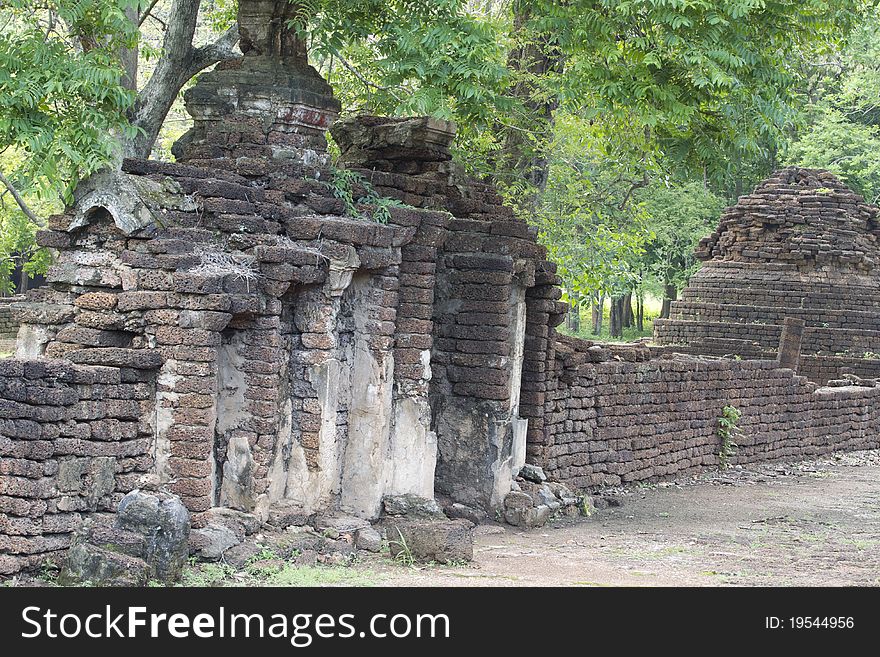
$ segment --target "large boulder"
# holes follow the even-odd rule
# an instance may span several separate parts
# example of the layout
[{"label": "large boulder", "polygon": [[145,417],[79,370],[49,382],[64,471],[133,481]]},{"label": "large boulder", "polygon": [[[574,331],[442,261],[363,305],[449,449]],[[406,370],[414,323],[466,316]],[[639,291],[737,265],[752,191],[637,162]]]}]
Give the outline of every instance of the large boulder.
[{"label": "large boulder", "polygon": [[188,511],[179,498],[173,495],[164,493],[146,493],[135,489],[126,495],[119,504],[115,524],[117,528],[141,534],[145,539],[144,560],[150,565],[152,577],[164,582],[178,580],[187,561],[189,553],[188,542],[190,530],[190,517]]},{"label": "large boulder", "polygon": [[89,522],[74,536],[61,577],[63,584],[85,584],[97,586],[142,586],[152,580],[168,583],[179,579],[188,558],[188,544],[190,529],[190,516],[177,496],[163,493],[150,494],[137,490],[127,494],[120,502],[113,527]]}]

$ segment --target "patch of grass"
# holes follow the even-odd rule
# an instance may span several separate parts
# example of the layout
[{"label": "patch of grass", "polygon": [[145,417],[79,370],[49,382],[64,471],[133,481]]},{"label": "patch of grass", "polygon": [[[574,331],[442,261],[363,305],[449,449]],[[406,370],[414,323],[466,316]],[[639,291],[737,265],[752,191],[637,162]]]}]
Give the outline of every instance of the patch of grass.
[{"label": "patch of grass", "polygon": [[400,564],[411,568],[415,564],[415,559],[400,530],[398,529],[399,540],[389,541],[389,546],[396,546],[398,551],[394,556],[395,561]]},{"label": "patch of grass", "polygon": [[603,308],[603,319],[601,331],[597,336],[591,332],[591,310],[588,304],[584,304],[579,308],[580,320],[580,330],[576,332],[569,331],[566,322],[556,328],[561,333],[594,341],[607,342],[628,342],[653,335],[653,320],[659,316],[662,308],[662,299],[646,293],[645,304],[644,331],[640,331],[634,326],[622,329],[622,337],[611,337],[609,332],[610,320],[610,301],[606,299]]},{"label": "patch of grass", "polygon": [[0,352],[0,359],[7,358],[13,355],[13,352],[9,351],[7,352]]},{"label": "patch of grass", "polygon": [[344,566],[306,566],[281,560],[272,550],[266,549],[251,559],[242,572],[229,565],[221,563],[202,563],[191,566],[185,569],[179,586],[190,587],[226,587],[249,586],[293,587],[343,586],[376,586],[378,575],[371,571],[351,568]]},{"label": "patch of grass", "polygon": [[40,574],[40,579],[52,584],[56,583],[61,569],[51,558],[44,561],[41,567]]},{"label": "patch of grass", "polygon": [[644,330],[640,331],[634,326],[622,329],[622,335],[618,337],[611,337],[609,330],[608,322],[603,323],[601,331],[598,335],[592,333],[589,324],[589,317],[586,322],[582,319],[581,328],[578,332],[569,331],[564,324],[556,328],[559,332],[576,337],[598,342],[629,342],[653,335],[653,317],[646,317],[644,321]]},{"label": "patch of grass", "polygon": [[874,540],[852,539],[842,539],[843,543],[851,544],[853,546],[859,551],[863,551],[867,550],[872,549],[876,546],[878,542]]},{"label": "patch of grass", "polygon": [[668,557],[672,557],[684,555],[693,555],[697,553],[691,548],[680,546],[667,546],[659,547],[644,549],[636,549],[624,547],[609,549],[608,554],[629,560],[650,561],[662,560]]},{"label": "patch of grass", "polygon": [[223,586],[227,584],[229,579],[235,574],[235,569],[227,564],[211,563],[205,563],[190,567],[184,570],[181,581],[181,586],[192,587],[200,587]]},{"label": "patch of grass", "polygon": [[294,564],[288,564],[267,578],[260,583],[267,586],[304,587],[334,586],[374,586],[377,581],[377,575],[371,571],[353,569],[342,566],[298,566]]}]

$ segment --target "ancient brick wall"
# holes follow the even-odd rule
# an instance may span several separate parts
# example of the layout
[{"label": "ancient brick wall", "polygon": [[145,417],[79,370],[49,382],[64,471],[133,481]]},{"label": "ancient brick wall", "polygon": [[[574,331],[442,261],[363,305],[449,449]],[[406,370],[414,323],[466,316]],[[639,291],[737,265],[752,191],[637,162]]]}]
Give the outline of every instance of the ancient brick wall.
[{"label": "ancient brick wall", "polygon": [[[88,364],[137,362],[146,358],[158,368],[157,471],[195,514],[221,502],[248,511],[270,498],[284,498],[289,485],[308,491],[307,506],[321,506],[338,493],[346,440],[352,429],[353,403],[391,414],[391,385],[397,380],[400,396],[428,404],[423,368],[405,367],[415,359],[402,350],[400,368],[386,357],[395,343],[412,350],[414,331],[429,335],[432,328],[413,325],[419,307],[399,307],[414,300],[413,290],[431,289],[432,277],[401,281],[402,248],[449,219],[442,214],[393,208],[389,225],[341,216],[343,209],[325,185],[301,195],[305,204],[320,205],[329,214],[293,215],[288,205],[272,205],[273,190],[254,186],[245,178],[188,166],[129,161],[125,165],[129,184],[159,184],[173,189],[154,210],[162,213],[165,229],[124,234],[109,216],[97,215],[82,229],[68,230],[82,207],[52,221],[55,230],[40,234],[40,242],[61,249],[47,288],[33,292],[20,318],[43,331],[42,354]],[[432,252],[420,252],[414,243],[406,263],[431,263]],[[353,396],[376,385],[381,399],[356,401]],[[378,419],[379,424],[405,420],[388,414]],[[351,379],[366,369],[371,373],[364,381]],[[373,360],[354,362],[365,350]]]},{"label": "ancient brick wall", "polygon": [[18,334],[19,323],[13,314],[11,305],[24,300],[24,296],[15,296],[13,297],[0,297],[0,340],[14,340]]},{"label": "ancient brick wall", "polygon": [[820,387],[770,361],[703,358],[678,355],[653,359],[646,347],[610,348],[562,337],[557,348],[554,374],[557,385],[548,395],[542,463],[549,475],[576,488],[589,488],[680,476],[719,466],[720,441],[718,419],[726,405],[733,405],[742,413],[737,453],[731,460],[731,464],[807,457],[837,450],[873,449],[880,446],[880,387],[869,381],[857,386],[845,381],[831,387]]},{"label": "ancient brick wall", "polygon": [[566,307],[560,303],[554,264],[546,261],[546,250],[536,242],[536,231],[515,215],[491,186],[466,177],[452,159],[449,149],[455,126],[434,119],[406,120],[359,116],[336,124],[330,129],[341,149],[340,163],[362,174],[379,194],[417,208],[440,208],[451,215],[436,248],[418,251],[434,264],[422,272],[436,275],[429,287],[429,278],[406,301],[416,302],[424,320],[418,328],[434,334],[419,342],[431,349],[418,356],[430,365],[431,418],[438,445],[436,490],[452,499],[481,508],[496,507],[510,489],[511,475],[525,462],[527,430],[536,441],[540,437],[544,363],[551,348],[550,324],[560,322]]},{"label": "ancient brick wall", "polygon": [[63,561],[56,553],[68,547],[71,533],[87,514],[113,513],[123,495],[134,488],[153,465],[151,413],[156,387],[145,371],[130,368],[79,366],[66,361],[0,359],[0,574],[12,573],[54,557],[56,563]]}]

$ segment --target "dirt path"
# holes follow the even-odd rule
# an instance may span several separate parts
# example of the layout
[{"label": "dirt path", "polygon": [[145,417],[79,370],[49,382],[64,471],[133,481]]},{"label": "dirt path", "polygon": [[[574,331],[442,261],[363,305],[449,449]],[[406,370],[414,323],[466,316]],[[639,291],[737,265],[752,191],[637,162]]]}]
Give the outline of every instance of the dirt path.
[{"label": "dirt path", "polygon": [[686,482],[606,491],[609,496],[623,505],[602,510],[589,519],[555,522],[542,529],[526,532],[500,525],[479,527],[474,563],[466,567],[426,567],[418,570],[372,563],[381,586],[469,586],[676,585],[699,586],[738,585],[880,585],[880,453],[874,451],[839,456],[811,462],[734,471]]}]

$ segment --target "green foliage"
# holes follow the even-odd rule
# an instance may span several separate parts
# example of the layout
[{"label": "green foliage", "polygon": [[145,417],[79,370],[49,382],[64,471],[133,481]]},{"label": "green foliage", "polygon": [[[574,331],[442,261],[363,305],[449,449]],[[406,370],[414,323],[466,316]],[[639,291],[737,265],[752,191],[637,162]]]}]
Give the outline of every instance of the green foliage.
[{"label": "green foliage", "polygon": [[204,21],[210,26],[212,30],[218,33],[222,33],[232,26],[236,22],[238,4],[236,0],[203,0],[200,9]]},{"label": "green foliage", "polygon": [[[467,0],[298,0],[294,23],[308,42],[311,60],[332,84],[346,111],[399,115],[428,114],[459,123],[454,152],[469,172],[502,182],[504,198],[532,220],[560,269],[569,298],[581,299],[667,285],[681,287],[696,266],[692,253],[696,241],[712,229],[722,205],[765,176],[780,160],[832,169],[872,201],[880,196],[880,110],[880,28],[871,3],[856,0],[519,0],[477,3]],[[0,168],[42,217],[54,210],[59,198],[69,202],[75,182],[113,160],[117,140],[132,129],[125,119],[135,95],[122,87],[118,54],[139,42],[138,30],[122,13],[126,7],[149,4],[141,0],[7,0],[0,7]],[[32,244],[35,230],[5,195],[0,212],[0,285],[18,257],[32,273],[44,270],[49,255]],[[350,172],[336,171],[330,185],[349,215],[386,223],[398,201],[379,197],[368,182]],[[200,31],[222,32],[236,20],[237,0],[202,0]],[[536,190],[512,164],[511,142],[548,169],[547,187]],[[142,61],[160,56],[153,40],[139,36]],[[185,126],[178,120],[156,147],[166,157],[170,142]]]},{"label": "green foliage", "polygon": [[401,565],[408,567],[413,567],[415,563],[415,558],[401,531],[398,528],[398,540],[389,541],[389,547],[394,546],[393,549],[396,550],[395,561]]},{"label": "green foliage", "polygon": [[528,17],[526,39],[545,40],[564,57],[564,67],[532,82],[541,94],[555,94],[565,108],[586,115],[625,114],[651,129],[663,151],[695,171],[708,170],[722,176],[735,156],[757,156],[779,138],[795,111],[798,72],[791,64],[807,50],[821,54],[842,38],[859,17],[860,1],[792,0],[728,0],[721,2],[694,0],[582,0],[560,3],[550,0],[524,0],[513,3],[515,10]]},{"label": "green foliage", "polygon": [[499,39],[498,24],[489,18],[469,11],[465,0],[435,0],[428,3],[411,0],[304,0],[300,5],[298,25],[309,40],[312,55],[347,107],[353,111],[363,110],[401,115],[428,114],[442,118],[454,118],[465,125],[486,124],[489,109],[502,101],[500,94],[506,76],[504,39]]},{"label": "green foliage", "polygon": [[824,107],[818,113],[813,123],[806,128],[791,148],[788,155],[791,162],[806,167],[827,169],[836,174],[846,183],[872,203],[876,203],[880,197],[880,126],[864,124],[850,119],[844,112],[830,107]]},{"label": "green foliage", "polygon": [[[36,275],[45,273],[51,263],[51,257],[49,251],[36,245],[35,236],[39,227],[30,221],[11,197],[0,189],[0,293],[9,294],[14,293],[14,287],[11,277],[17,267],[21,266],[25,274],[32,278]],[[46,216],[61,210],[61,203],[57,200],[39,198],[35,191],[25,194],[25,199],[38,216]],[[9,149],[0,163],[0,172],[11,176],[10,171],[20,164],[21,157],[15,149]]]},{"label": "green foliage", "polygon": [[814,72],[807,94],[808,102],[800,128],[786,155],[788,162],[802,166],[829,169],[870,202],[875,203],[880,199],[880,112],[876,100],[880,92],[880,18],[876,12],[869,15],[854,33],[846,46],[831,56],[812,64]]},{"label": "green foliage", "polygon": [[724,206],[724,201],[698,181],[679,183],[666,179],[638,192],[641,210],[645,213],[653,235],[646,246],[643,266],[661,286],[671,285],[678,289],[684,287],[699,265],[694,255],[694,250],[701,238],[712,232],[717,224],[719,216]]},{"label": "green foliage", "polygon": [[48,558],[40,565],[40,579],[41,579],[48,583],[53,584],[57,583],[61,568],[53,559]]},{"label": "green foliage", "polygon": [[[589,309],[584,306],[580,307],[582,314],[579,332],[568,331],[565,324],[558,326],[556,330],[562,333],[589,340],[603,342],[616,342],[623,343],[632,342],[644,338],[652,337],[653,331],[653,321],[657,316],[646,316],[644,323],[644,330],[639,331],[637,326],[623,327],[619,336],[610,335],[608,305],[605,303],[603,324],[600,332],[593,334],[589,321]],[[574,312],[573,308],[570,312]]]},{"label": "green foliage", "polygon": [[741,433],[738,423],[742,416],[741,412],[737,407],[730,405],[725,405],[718,419],[718,427],[717,434],[721,440],[721,444],[719,454],[719,460],[721,469],[727,469],[730,463],[730,459],[736,455],[738,446],[733,439]]},{"label": "green foliage", "polygon": [[[639,146],[645,146],[638,132],[634,134],[622,123],[609,126],[562,113],[557,119],[556,138],[552,144],[549,181],[533,219],[539,230],[540,238],[559,267],[567,292],[586,297],[592,293],[617,294],[631,288],[638,272],[638,262],[651,235],[638,204],[631,203],[631,187],[641,179]],[[508,200],[514,203],[519,190],[508,190]]]},{"label": "green foliage", "polygon": [[11,278],[17,266],[21,265],[25,274],[32,278],[38,274],[44,274],[51,263],[51,257],[48,251],[37,246],[35,242],[35,235],[37,228],[21,211],[17,209],[0,209],[0,293],[9,294],[14,292],[14,286]]},{"label": "green foliage", "polygon": [[221,564],[209,563],[197,564],[191,563],[189,567],[184,569],[181,580],[181,585],[188,587],[199,587],[222,586],[235,575],[235,569],[231,566],[227,564]]},{"label": "green foliage", "polygon": [[[378,196],[373,186],[359,173],[351,170],[334,168],[332,172],[332,180],[327,184],[336,198],[343,201],[346,215],[355,218],[368,218],[381,224],[387,224],[391,217],[390,208],[397,207],[410,207],[396,199]],[[361,212],[359,206],[371,206],[370,212]]]},{"label": "green foliage", "polygon": [[105,166],[113,157],[118,136],[132,131],[124,115],[134,101],[134,94],[122,87],[122,71],[118,61],[119,50],[137,44],[137,28],[125,18],[124,9],[136,5],[138,0],[6,0],[0,10],[0,153],[14,147],[22,154],[16,167],[8,173],[13,182],[23,190],[34,190],[44,198],[60,196],[68,201],[78,180]]}]

